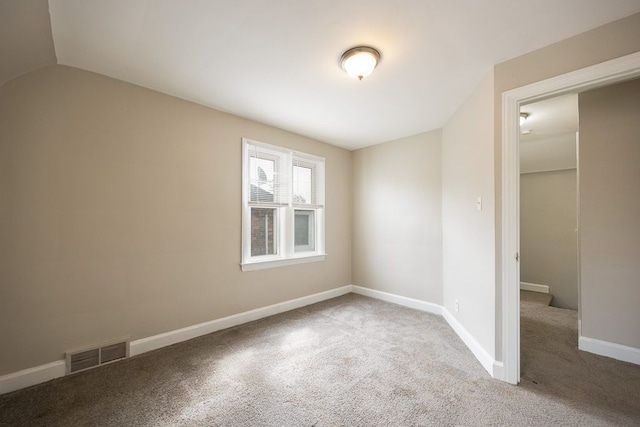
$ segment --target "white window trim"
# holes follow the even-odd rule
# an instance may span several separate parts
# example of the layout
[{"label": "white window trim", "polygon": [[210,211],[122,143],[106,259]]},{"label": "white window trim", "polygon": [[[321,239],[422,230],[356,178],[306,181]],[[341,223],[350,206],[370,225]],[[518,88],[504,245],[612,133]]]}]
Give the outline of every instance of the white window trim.
[{"label": "white window trim", "polygon": [[325,260],[327,254],[322,254],[320,255],[311,255],[297,256],[290,258],[281,258],[256,262],[241,263],[242,272],[248,271],[252,271],[272,268],[285,266],[305,263],[320,262]]},{"label": "white window trim", "polygon": [[[305,263],[322,261],[326,258],[325,247],[324,181],[324,158],[253,140],[243,137],[242,164],[242,236],[241,271],[249,271]],[[251,256],[251,207],[250,203],[249,148],[250,144],[286,154],[287,164],[292,168],[294,158],[313,164],[316,182],[316,197],[321,202],[311,205],[293,203],[293,178],[289,181],[291,198],[286,205],[266,204],[261,204],[257,207],[277,208],[279,221],[278,230],[279,247],[278,254],[257,256]],[[295,252],[295,235],[294,222],[296,209],[313,210],[315,218],[315,230],[314,237],[316,246],[314,251]]]}]

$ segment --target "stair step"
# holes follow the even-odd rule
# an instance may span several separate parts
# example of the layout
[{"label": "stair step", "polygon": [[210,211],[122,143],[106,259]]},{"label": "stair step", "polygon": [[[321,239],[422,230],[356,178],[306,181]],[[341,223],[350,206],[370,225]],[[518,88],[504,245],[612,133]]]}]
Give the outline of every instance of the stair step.
[{"label": "stair step", "polygon": [[548,293],[534,292],[532,291],[520,290],[520,298],[521,302],[525,302],[539,304],[549,306],[553,298],[553,295]]}]

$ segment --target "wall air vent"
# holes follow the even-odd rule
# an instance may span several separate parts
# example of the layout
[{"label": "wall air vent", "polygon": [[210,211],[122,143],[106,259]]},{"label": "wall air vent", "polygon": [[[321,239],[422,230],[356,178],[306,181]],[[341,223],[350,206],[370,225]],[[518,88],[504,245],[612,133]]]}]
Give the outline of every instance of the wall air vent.
[{"label": "wall air vent", "polygon": [[107,344],[97,347],[66,353],[66,373],[70,374],[88,369],[125,358],[129,356],[129,341],[124,341],[120,342]]}]

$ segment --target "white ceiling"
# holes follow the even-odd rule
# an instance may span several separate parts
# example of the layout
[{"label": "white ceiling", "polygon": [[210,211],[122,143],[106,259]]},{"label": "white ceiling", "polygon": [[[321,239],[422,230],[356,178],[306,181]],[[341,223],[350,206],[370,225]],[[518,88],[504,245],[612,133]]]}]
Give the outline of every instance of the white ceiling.
[{"label": "white ceiling", "polygon": [[568,94],[522,106],[521,111],[530,115],[521,126],[521,131],[528,131],[529,133],[520,135],[520,167],[521,173],[548,171],[576,168],[577,164],[577,158],[576,133],[579,128],[578,94]]},{"label": "white ceiling", "polygon": [[530,132],[521,136],[521,143],[532,142],[568,134],[574,134],[578,129],[578,94],[573,93],[568,95],[559,96],[522,106],[520,111],[528,114],[529,116],[521,126],[521,130]]},{"label": "white ceiling", "polygon": [[[49,0],[53,36],[58,63],[93,71],[351,149],[359,148],[442,127],[488,72],[493,65],[617,19],[640,12],[640,0],[407,0],[108,0]],[[343,51],[360,44],[371,45],[382,52],[382,61],[372,75],[361,82],[347,77],[338,64]]]}]

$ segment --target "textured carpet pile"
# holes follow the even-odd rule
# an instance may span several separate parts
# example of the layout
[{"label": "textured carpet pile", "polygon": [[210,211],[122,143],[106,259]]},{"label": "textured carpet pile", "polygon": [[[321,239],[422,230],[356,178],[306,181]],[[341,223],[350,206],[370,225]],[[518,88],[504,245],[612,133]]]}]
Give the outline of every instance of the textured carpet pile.
[{"label": "textured carpet pile", "polygon": [[640,424],[640,367],[576,350],[576,312],[522,302],[522,383],[516,387],[492,379],[441,317],[351,294],[212,334],[78,374],[0,396],[0,426],[397,426],[570,425],[591,426]]}]

